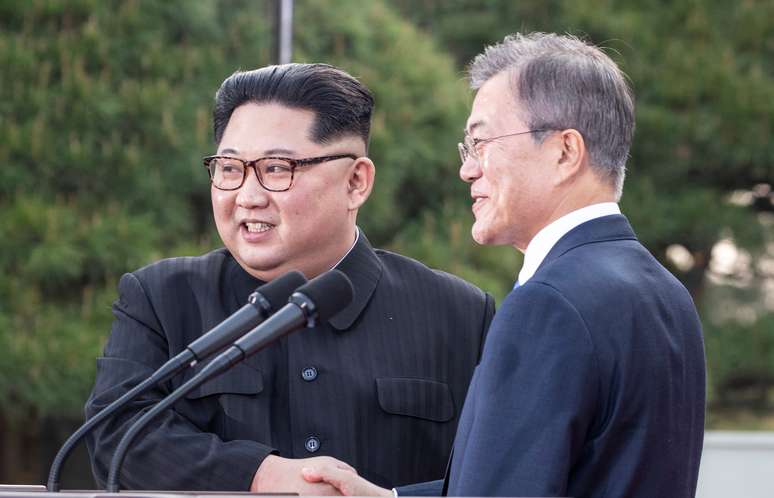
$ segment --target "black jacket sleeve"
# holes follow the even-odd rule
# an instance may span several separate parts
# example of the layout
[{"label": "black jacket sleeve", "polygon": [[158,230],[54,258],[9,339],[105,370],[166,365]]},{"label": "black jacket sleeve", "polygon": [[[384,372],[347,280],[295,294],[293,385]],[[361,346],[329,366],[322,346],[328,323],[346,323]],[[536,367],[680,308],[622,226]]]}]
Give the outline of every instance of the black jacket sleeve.
[{"label": "black jacket sleeve", "polygon": [[[125,459],[120,479],[122,487],[165,490],[218,490],[248,491],[253,475],[264,458],[274,451],[271,447],[257,442],[245,440],[223,441],[217,435],[206,432],[195,423],[174,409],[170,409],[154,421],[136,440]],[[94,388],[85,408],[87,418],[91,417],[149,376],[170,357],[167,340],[154,310],[139,279],[133,274],[125,274],[119,282],[119,298],[113,305],[114,320],[111,335],[102,357],[97,359],[97,374]],[[94,474],[99,486],[104,485],[114,450],[125,432],[147,409],[169,394],[170,386],[162,385],[146,393],[97,428],[87,439]]]}]

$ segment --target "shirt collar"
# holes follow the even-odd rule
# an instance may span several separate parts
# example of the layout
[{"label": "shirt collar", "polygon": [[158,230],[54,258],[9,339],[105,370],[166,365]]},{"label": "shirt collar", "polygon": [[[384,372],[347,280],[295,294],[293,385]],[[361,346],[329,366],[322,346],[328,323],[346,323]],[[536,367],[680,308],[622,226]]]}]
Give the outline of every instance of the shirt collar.
[{"label": "shirt collar", "polygon": [[359,227],[355,227],[356,236],[354,240],[354,241],[349,249],[331,268],[332,269],[337,267],[352,251],[356,245],[360,237],[360,231]]},{"label": "shirt collar", "polygon": [[518,276],[518,285],[523,285],[533,276],[548,253],[559,240],[572,229],[590,220],[610,215],[621,214],[618,204],[613,202],[606,202],[591,205],[571,212],[554,221],[539,231],[529,243],[525,253],[523,265]]}]

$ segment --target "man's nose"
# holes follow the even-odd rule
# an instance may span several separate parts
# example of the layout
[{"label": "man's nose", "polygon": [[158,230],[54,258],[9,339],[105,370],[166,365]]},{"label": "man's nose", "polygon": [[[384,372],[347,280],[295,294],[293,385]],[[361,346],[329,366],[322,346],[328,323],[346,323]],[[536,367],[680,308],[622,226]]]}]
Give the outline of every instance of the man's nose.
[{"label": "man's nose", "polygon": [[248,168],[244,182],[238,192],[236,201],[239,206],[247,208],[260,207],[264,207],[268,205],[270,197],[270,192],[263,188],[258,179],[254,168]]},{"label": "man's nose", "polygon": [[481,176],[482,172],[478,160],[474,159],[469,156],[461,165],[459,171],[459,175],[462,180],[467,183],[471,183]]}]

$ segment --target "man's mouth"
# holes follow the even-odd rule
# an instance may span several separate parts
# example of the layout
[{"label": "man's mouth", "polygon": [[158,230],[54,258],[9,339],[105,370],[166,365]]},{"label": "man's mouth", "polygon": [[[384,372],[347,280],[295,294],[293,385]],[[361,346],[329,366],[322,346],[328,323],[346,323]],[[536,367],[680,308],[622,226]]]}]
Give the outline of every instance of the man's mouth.
[{"label": "man's mouth", "polygon": [[477,217],[479,210],[483,208],[484,201],[486,201],[487,197],[473,197],[473,202],[471,208],[473,215]]},{"label": "man's mouth", "polygon": [[275,225],[269,223],[263,222],[244,222],[243,224],[246,228],[249,233],[260,233],[268,231],[272,229]]}]

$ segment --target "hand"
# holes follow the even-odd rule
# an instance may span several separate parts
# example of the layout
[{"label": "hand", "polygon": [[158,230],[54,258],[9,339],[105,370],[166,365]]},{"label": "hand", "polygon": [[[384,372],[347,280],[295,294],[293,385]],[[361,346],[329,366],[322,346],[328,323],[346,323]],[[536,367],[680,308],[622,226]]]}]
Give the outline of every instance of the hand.
[{"label": "hand", "polygon": [[376,496],[393,497],[392,491],[378,486],[358,476],[356,472],[351,472],[344,468],[325,462],[310,462],[302,468],[302,475],[305,480],[310,483],[326,483],[336,488],[342,495],[349,496]]},{"label": "hand", "polygon": [[274,493],[283,492],[298,493],[299,495],[336,496],[340,494],[335,487],[322,481],[315,483],[309,482],[301,478],[302,468],[313,466],[330,467],[357,476],[355,469],[345,463],[330,457],[318,457],[303,459],[289,459],[270,454],[262,462],[255,474],[250,488],[250,492],[265,493]]}]

